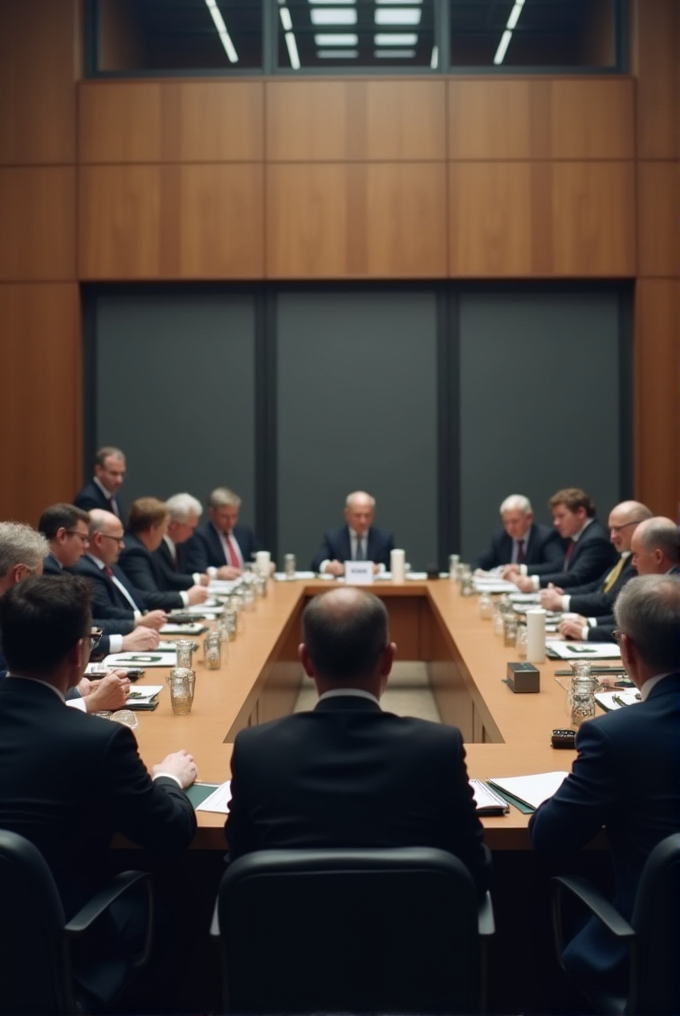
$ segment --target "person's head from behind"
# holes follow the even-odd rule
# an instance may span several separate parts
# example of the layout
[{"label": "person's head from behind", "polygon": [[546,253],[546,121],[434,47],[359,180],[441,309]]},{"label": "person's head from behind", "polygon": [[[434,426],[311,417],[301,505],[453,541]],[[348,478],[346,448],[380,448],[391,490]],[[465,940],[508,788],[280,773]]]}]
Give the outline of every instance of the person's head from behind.
[{"label": "person's head from behind", "polygon": [[34,575],[42,574],[43,560],[49,551],[49,546],[46,538],[25,523],[3,522],[0,526],[0,597],[16,584]]},{"label": "person's head from behind", "polygon": [[315,679],[320,693],[335,687],[349,687],[364,688],[379,698],[385,687],[395,654],[395,645],[389,641],[389,630],[387,613],[383,604],[376,596],[363,590],[347,587],[316,595],[304,610],[302,624],[304,641],[299,648],[300,658],[307,674]]},{"label": "person's head from behind", "polygon": [[149,551],[155,551],[160,545],[167,531],[169,519],[169,512],[165,502],[152,497],[142,497],[134,501],[130,510],[128,524],[129,531],[140,539],[145,545]]},{"label": "person's head from behind", "polygon": [[614,608],[623,663],[629,676],[639,687],[653,675],[680,671],[680,580],[672,576],[660,575],[637,576],[627,583],[617,598]]},{"label": "person's head from behind", "polygon": [[523,495],[514,494],[507,497],[500,506],[500,513],[503,525],[507,535],[516,540],[521,540],[525,538],[533,522],[534,515],[529,499]]},{"label": "person's head from behind", "polygon": [[12,587],[0,600],[0,636],[10,673],[48,678],[58,676],[60,684],[70,687],[78,683],[89,660],[91,620],[91,594],[90,583],[82,577],[65,574],[32,577]]}]

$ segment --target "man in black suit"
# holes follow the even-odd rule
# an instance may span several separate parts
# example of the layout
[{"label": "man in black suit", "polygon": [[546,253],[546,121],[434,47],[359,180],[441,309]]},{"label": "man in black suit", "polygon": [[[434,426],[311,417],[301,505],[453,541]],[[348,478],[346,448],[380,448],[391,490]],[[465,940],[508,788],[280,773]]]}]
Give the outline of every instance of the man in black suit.
[{"label": "man in black suit", "polygon": [[[125,726],[64,708],[65,695],[79,682],[89,657],[91,616],[88,585],[83,579],[65,575],[57,577],[32,577],[10,589],[0,600],[0,627],[10,672],[0,686],[0,827],[17,832],[34,843],[44,857],[56,881],[67,918],[71,917],[99,887],[106,874],[106,857],[112,836],[117,830],[145,848],[165,853],[188,848],[196,826],[193,808],[183,792],[197,777],[193,758],[182,750],[169,755],[149,772],[139,756],[133,732]],[[120,907],[114,919],[120,928],[131,916],[128,903]],[[88,987],[96,995],[98,984],[89,980]],[[79,972],[87,982],[88,971]],[[108,952],[99,959],[109,960]]]},{"label": "man in black suit", "polygon": [[[680,580],[667,576],[642,576],[631,579],[619,595],[615,607],[623,665],[640,692],[641,703],[602,715],[581,725],[576,738],[577,756],[571,772],[555,795],[543,804],[530,819],[529,828],[535,849],[556,854],[583,848],[605,825],[615,872],[615,906],[627,921],[631,918],[639,879],[646,859],[656,844],[680,828],[680,736]],[[615,991],[625,990],[623,962],[625,951],[593,917],[568,945],[564,955],[565,964],[582,980]]]},{"label": "man in black suit", "polygon": [[362,491],[356,491],[347,496],[344,512],[346,526],[327,530],[324,534],[321,546],[311,565],[313,571],[339,576],[344,574],[344,562],[348,560],[373,561],[375,573],[390,568],[390,555],[394,545],[393,533],[373,526],[376,501],[370,494]]},{"label": "man in black suit", "polygon": [[132,586],[143,593],[147,607],[170,610],[204,602],[208,596],[207,588],[200,584],[192,584],[187,590],[166,585],[164,570],[154,555],[159,548],[167,531],[169,512],[164,502],[154,498],[145,497],[135,500],[131,507],[125,541],[119,557],[119,565]]},{"label": "man in black suit", "polygon": [[158,548],[154,551],[153,556],[162,573],[163,589],[186,590],[195,584],[208,585],[211,577],[205,572],[190,573],[187,557],[187,547],[197,527],[203,508],[199,501],[188,493],[180,493],[168,498],[165,504],[169,514],[167,530]]},{"label": "man in black suit", "polygon": [[75,496],[74,504],[87,512],[94,508],[111,512],[122,519],[122,511],[116,496],[124,480],[126,469],[126,462],[124,453],[120,449],[110,446],[106,446],[98,450],[95,457],[94,476]]},{"label": "man in black suit", "polygon": [[605,569],[609,570],[617,563],[618,555],[605,528],[595,517],[596,509],[588,494],[580,488],[565,488],[555,493],[548,502],[552,513],[554,527],[566,543],[566,548],[561,565],[557,567],[552,563],[534,564],[526,567],[526,574],[521,574],[520,565],[509,565],[507,577],[516,584],[522,592],[532,592],[553,585],[563,588],[580,586],[600,577]]},{"label": "man in black suit", "polygon": [[500,512],[503,528],[493,536],[490,547],[473,562],[472,568],[484,571],[513,564],[526,566],[543,563],[553,563],[557,569],[564,559],[564,553],[560,539],[555,529],[535,523],[531,502],[523,495],[514,494],[507,497],[500,506]]},{"label": "man in black suit", "polygon": [[220,487],[212,491],[208,500],[208,520],[197,528],[187,547],[187,562],[191,572],[207,573],[212,577],[228,580],[238,578],[242,573],[245,564],[251,561],[256,552],[263,549],[261,543],[250,528],[238,522],[241,503],[241,498],[227,487]]},{"label": "man in black suit", "polygon": [[490,860],[468,781],[462,737],[458,728],[383,712],[378,702],[387,682],[397,646],[389,641],[387,613],[380,599],[365,591],[351,587],[334,589],[311,600],[303,614],[303,643],[298,649],[305,672],[315,681],[320,698],[315,709],[241,731],[236,738],[232,758],[232,798],[226,828],[231,860],[254,850],[287,848],[432,846],[451,852],[465,863],[481,896],[488,887]]}]

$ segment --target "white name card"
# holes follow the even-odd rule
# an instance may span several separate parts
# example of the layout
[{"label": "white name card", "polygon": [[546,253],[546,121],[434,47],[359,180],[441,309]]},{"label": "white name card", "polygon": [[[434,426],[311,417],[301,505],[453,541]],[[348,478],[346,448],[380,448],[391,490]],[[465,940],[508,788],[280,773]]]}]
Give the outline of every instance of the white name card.
[{"label": "white name card", "polygon": [[373,572],[373,562],[369,561],[347,561],[344,563],[345,571],[345,582],[348,584],[356,584],[360,585],[367,584],[372,584],[374,575]]}]

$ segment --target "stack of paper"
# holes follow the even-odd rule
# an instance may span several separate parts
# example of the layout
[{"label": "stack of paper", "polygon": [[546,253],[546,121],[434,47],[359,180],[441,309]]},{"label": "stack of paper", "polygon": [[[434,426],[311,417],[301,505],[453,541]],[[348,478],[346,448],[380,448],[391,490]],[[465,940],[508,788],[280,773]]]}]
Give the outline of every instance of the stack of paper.
[{"label": "stack of paper", "polygon": [[562,771],[514,777],[489,778],[488,783],[526,805],[535,809],[557,791],[568,774]]}]

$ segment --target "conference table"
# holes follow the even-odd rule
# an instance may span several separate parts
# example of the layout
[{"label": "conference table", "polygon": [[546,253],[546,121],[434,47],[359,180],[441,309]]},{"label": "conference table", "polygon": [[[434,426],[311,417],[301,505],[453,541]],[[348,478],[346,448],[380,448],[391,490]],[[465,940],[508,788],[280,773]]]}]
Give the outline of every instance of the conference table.
[{"label": "conference table", "polygon": [[[514,694],[504,681],[508,662],[517,659],[516,649],[505,647],[501,638],[494,634],[492,622],[479,616],[477,596],[463,597],[454,581],[441,579],[405,582],[377,581],[370,587],[386,604],[399,661],[424,661],[442,722],[458,725],[465,737],[469,775],[481,779],[570,769],[575,751],[550,747],[551,729],[570,726],[565,689],[554,677],[559,664],[551,660],[540,666],[539,694]],[[173,716],[167,687],[160,695],[157,711],[138,713],[139,725],[136,734],[142,758],[149,767],[170,752],[183,747],[195,756],[200,782],[220,783],[229,778],[232,744],[238,730],[291,713],[302,682],[307,681],[297,657],[302,609],[310,597],[333,587],[325,580],[268,581],[268,592],[245,617],[245,631],[229,644],[229,660],[217,671],[204,669],[202,646],[196,654],[196,689],[191,715]],[[493,851],[529,849],[528,816],[513,807],[505,816],[483,818],[486,842]],[[194,849],[225,851],[224,816],[199,811]],[[148,669],[140,684],[162,683],[168,671]]]}]

